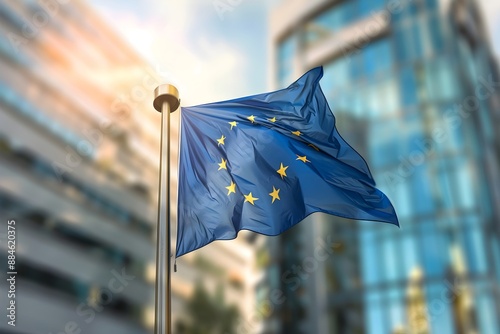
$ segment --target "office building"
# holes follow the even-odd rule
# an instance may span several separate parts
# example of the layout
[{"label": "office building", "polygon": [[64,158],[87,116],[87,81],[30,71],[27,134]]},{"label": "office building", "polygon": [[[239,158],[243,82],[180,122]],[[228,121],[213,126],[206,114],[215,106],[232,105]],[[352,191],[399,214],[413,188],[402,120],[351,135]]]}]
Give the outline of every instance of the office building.
[{"label": "office building", "polygon": [[[476,2],[471,0],[444,1],[432,0],[396,1],[370,0],[316,1],[284,0],[275,8],[270,19],[270,82],[276,88],[284,87],[310,68],[323,64],[325,73],[321,85],[338,122],[339,131],[366,159],[379,188],[392,200],[400,219],[401,229],[387,224],[349,221],[321,215],[313,216],[277,239],[269,241],[269,254],[263,255],[266,274],[259,286],[259,301],[265,301],[273,290],[281,291],[286,295],[265,318],[261,333],[499,333],[500,292],[499,185],[500,148],[498,135],[500,96],[498,68],[492,55]],[[301,284],[294,285],[290,273],[296,265],[305,265],[305,261],[323,241],[331,250],[329,259],[315,263],[307,274],[296,272]]]},{"label": "office building", "polygon": [[[157,198],[160,127],[160,115],[152,108],[152,91],[162,81],[151,67],[126,43],[82,0],[64,1],[51,0],[2,2],[0,6],[0,158],[1,255],[6,259],[6,220],[16,220],[17,238],[16,269],[18,273],[16,282],[17,324],[15,328],[2,321],[0,327],[1,333],[53,333],[82,331],[86,333],[152,333],[154,318],[154,295]],[[253,258],[248,244],[240,240],[236,251],[218,243],[202,254],[191,254],[178,261],[179,272],[173,275],[172,286],[173,321],[183,314],[185,301],[191,298],[196,281],[202,277],[207,289],[213,291],[218,283],[226,286],[227,303],[236,303],[244,313],[252,294],[246,273]],[[176,176],[177,126],[172,128],[172,175]],[[173,178],[171,194],[175,197],[177,184]],[[6,291],[6,280],[1,280],[0,291]],[[178,116],[174,115],[172,123],[177,124]]]}]

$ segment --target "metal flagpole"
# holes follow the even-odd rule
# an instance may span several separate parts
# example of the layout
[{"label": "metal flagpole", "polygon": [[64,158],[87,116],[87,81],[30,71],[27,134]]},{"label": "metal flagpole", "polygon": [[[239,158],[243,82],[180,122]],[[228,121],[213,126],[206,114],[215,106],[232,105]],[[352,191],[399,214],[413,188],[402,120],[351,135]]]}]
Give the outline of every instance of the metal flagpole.
[{"label": "metal flagpole", "polygon": [[178,90],[172,85],[165,84],[157,87],[154,92],[154,108],[161,113],[160,167],[159,178],[157,237],[156,262],[156,280],[155,303],[155,334],[171,334],[171,239],[170,214],[170,113],[176,111],[180,104]]}]

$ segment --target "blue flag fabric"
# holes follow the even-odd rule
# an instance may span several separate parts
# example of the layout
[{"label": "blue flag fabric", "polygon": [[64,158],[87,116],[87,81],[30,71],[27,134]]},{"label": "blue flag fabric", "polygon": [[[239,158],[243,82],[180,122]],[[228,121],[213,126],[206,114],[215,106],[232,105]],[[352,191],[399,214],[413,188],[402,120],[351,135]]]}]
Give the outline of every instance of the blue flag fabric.
[{"label": "blue flag fabric", "polygon": [[178,207],[177,257],[202,247],[215,240],[234,239],[239,231],[244,229],[267,235],[278,235],[316,211],[352,219],[380,221],[399,225],[395,211],[388,198],[376,188],[368,167],[363,158],[343,140],[335,128],[335,119],[319,86],[323,71],[321,66],[308,72],[286,89],[227,101],[181,108],[181,140],[179,170]]}]

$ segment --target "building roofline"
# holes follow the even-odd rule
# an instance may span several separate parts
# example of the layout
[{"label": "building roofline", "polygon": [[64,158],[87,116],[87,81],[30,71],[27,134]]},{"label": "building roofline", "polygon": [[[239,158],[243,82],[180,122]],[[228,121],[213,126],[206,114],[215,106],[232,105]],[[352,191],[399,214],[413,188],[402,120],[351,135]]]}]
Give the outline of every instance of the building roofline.
[{"label": "building roofline", "polygon": [[285,0],[273,9],[270,16],[270,35],[272,40],[281,40],[291,33],[294,29],[310,19],[327,8],[341,2],[342,0],[329,1],[327,0],[311,0],[307,2],[299,0]]}]

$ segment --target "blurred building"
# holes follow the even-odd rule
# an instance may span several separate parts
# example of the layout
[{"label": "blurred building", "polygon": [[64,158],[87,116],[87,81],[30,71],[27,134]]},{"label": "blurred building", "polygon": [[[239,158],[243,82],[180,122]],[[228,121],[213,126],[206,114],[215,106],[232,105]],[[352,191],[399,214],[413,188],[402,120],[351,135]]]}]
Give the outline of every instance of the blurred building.
[{"label": "blurred building", "polygon": [[284,87],[312,67],[324,65],[323,90],[337,119],[339,131],[367,160],[378,186],[393,202],[401,222],[401,229],[387,224],[349,221],[322,215],[314,215],[278,238],[270,238],[259,253],[257,263],[267,269],[258,287],[258,302],[268,306],[262,333],[476,333],[492,334],[500,333],[500,250],[499,227],[500,145],[498,132],[500,107],[500,79],[475,0],[414,0],[410,1],[358,0],[285,0],[273,11],[270,21],[270,82],[275,87]]},{"label": "blurred building", "polygon": [[[27,1],[0,2],[0,220],[15,219],[17,231],[17,326],[13,328],[0,321],[0,333],[42,333],[77,332],[79,328],[86,333],[151,333],[154,317],[154,296],[158,158],[159,146],[159,114],[152,109],[152,91],[161,82],[150,66],[125,43],[82,1]],[[174,320],[184,312],[183,305],[190,298],[196,282],[202,278],[208,289],[214,289],[218,283],[226,287],[227,301],[238,305],[243,313],[251,303],[252,291],[248,279],[253,257],[247,242],[241,240],[231,244],[235,250],[221,244],[213,245],[208,251],[187,255],[179,261],[179,272],[174,274],[172,283]],[[6,227],[2,221],[0,249],[6,260]],[[177,126],[171,131],[173,155],[177,154]],[[176,175],[177,163],[172,158],[172,174]],[[6,291],[6,280],[1,280],[0,291]],[[176,182],[171,182],[172,194],[176,194]],[[175,115],[172,123],[176,124],[179,117]],[[2,259],[2,270],[7,270]]]}]

